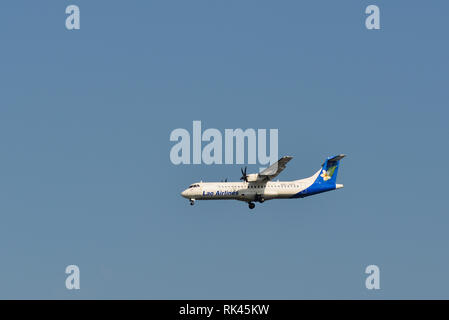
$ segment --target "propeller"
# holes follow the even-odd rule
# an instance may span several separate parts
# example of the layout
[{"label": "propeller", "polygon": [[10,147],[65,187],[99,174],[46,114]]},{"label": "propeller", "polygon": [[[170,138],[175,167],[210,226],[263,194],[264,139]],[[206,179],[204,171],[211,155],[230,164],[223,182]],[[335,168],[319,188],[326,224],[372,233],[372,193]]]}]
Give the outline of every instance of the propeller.
[{"label": "propeller", "polygon": [[248,182],[247,176],[248,177],[246,172],[247,170],[247,168],[246,165],[244,171],[242,167],[241,169],[242,177],[241,176],[240,180],[245,180],[243,181]]}]

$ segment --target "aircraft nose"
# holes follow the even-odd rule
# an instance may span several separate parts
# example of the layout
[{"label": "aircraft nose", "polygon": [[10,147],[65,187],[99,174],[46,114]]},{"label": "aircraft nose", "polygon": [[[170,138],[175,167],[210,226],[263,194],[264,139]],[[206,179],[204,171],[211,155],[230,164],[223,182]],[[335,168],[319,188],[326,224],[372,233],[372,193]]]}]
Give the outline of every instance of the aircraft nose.
[{"label": "aircraft nose", "polygon": [[181,196],[185,198],[187,197],[187,189],[181,192]]}]

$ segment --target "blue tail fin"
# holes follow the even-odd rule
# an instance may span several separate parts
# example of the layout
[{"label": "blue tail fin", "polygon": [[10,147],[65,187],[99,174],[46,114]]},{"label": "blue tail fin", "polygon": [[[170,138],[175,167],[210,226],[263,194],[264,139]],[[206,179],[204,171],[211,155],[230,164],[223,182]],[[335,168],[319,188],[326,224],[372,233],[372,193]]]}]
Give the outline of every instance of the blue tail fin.
[{"label": "blue tail fin", "polygon": [[339,164],[340,160],[346,156],[343,154],[341,154],[333,157],[328,157],[325,161],[322,166],[322,169],[320,173],[315,182],[324,185],[330,185],[335,186],[338,172]]},{"label": "blue tail fin", "polygon": [[343,185],[337,185],[336,182],[340,160],[346,156],[342,154],[332,157],[328,157],[323,164],[321,170],[317,172],[319,173],[316,179],[309,187],[298,194],[294,197],[304,197],[324,192],[333,190],[338,189],[343,187]]},{"label": "blue tail fin", "polygon": [[321,169],[312,176],[304,180],[314,179],[313,181],[307,188],[292,196],[292,198],[301,198],[320,193],[333,190],[342,188],[344,186],[341,184],[336,184],[336,182],[340,160],[346,156],[342,154],[332,157],[328,157],[323,164]]}]

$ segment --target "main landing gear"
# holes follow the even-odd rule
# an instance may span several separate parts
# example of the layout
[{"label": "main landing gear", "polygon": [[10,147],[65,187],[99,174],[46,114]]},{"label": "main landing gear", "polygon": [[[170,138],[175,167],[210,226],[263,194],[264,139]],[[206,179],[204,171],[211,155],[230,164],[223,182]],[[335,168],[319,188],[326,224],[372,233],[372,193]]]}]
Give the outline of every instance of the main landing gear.
[{"label": "main landing gear", "polygon": [[[265,200],[262,195],[258,194],[255,197],[254,201],[256,202],[263,203]],[[255,208],[255,204],[252,202],[248,202],[249,207],[250,209],[254,209]]]},{"label": "main landing gear", "polygon": [[263,195],[257,194],[255,198],[255,201],[261,203],[262,203],[266,200],[261,196]]},{"label": "main landing gear", "polygon": [[195,199],[190,199],[190,205],[192,205],[193,206],[195,202]]}]

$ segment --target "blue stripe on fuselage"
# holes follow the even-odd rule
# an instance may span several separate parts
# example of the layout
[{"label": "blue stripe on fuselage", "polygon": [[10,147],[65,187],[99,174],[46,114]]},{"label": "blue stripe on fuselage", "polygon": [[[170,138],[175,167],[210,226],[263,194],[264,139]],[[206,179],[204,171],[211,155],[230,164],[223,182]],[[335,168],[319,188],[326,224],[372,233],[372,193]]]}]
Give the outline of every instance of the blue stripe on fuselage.
[{"label": "blue stripe on fuselage", "polygon": [[326,185],[314,184],[312,185],[306,189],[292,196],[291,198],[301,198],[324,192],[330,191],[336,189],[336,186],[327,184]]}]

